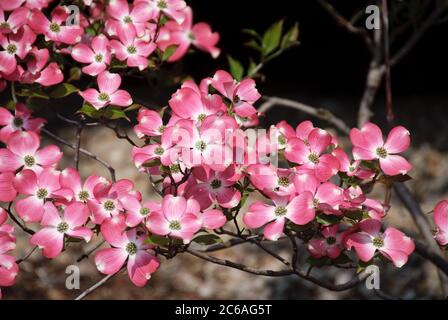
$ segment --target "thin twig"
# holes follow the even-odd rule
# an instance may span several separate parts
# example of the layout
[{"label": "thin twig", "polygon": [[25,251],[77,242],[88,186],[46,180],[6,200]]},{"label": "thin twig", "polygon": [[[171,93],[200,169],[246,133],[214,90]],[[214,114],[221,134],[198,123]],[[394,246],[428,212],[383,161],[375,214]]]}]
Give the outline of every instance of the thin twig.
[{"label": "thin twig", "polygon": [[87,296],[92,293],[97,289],[106,283],[112,278],[119,273],[125,269],[123,267],[121,270],[116,273],[109,275],[106,276],[102,279],[86,290],[77,297],[76,296],[75,300],[81,300],[85,298]]},{"label": "thin twig", "polygon": [[78,263],[87,258],[95,251],[103,245],[103,244],[107,241],[103,240],[91,249],[81,255],[81,256],[77,258],[76,262]]},{"label": "thin twig", "polygon": [[[111,179],[114,183],[116,181],[115,170],[113,167],[104,160],[103,160],[96,155],[89,151],[82,148],[79,148],[79,152],[95,160],[100,163],[109,171],[111,178]],[[40,130],[48,136],[72,149],[76,149],[76,145],[74,145],[54,134],[44,128]]]},{"label": "thin twig", "polygon": [[292,108],[313,116],[317,118],[328,122],[347,135],[349,133],[350,129],[343,120],[337,117],[328,110],[326,109],[313,107],[293,100],[278,97],[274,97],[264,96],[265,102],[259,107],[258,112],[266,112],[276,105],[279,105]]},{"label": "thin twig", "polygon": [[35,252],[38,247],[39,246],[35,246],[30,250],[28,250],[30,251],[23,256],[23,257],[16,260],[16,263],[19,264],[25,261]]}]

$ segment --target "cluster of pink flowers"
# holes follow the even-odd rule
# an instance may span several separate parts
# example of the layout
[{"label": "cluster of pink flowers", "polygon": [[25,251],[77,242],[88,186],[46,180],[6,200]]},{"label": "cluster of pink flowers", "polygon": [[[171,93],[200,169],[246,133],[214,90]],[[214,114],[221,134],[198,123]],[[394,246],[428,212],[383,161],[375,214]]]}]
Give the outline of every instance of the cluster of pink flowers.
[{"label": "cluster of pink flowers", "polygon": [[10,255],[10,251],[14,250],[16,244],[16,240],[14,234],[14,228],[10,225],[5,223],[7,219],[7,213],[2,207],[0,210],[0,300],[2,297],[1,287],[14,286],[19,269],[14,256]]},{"label": "cluster of pink flowers", "polygon": [[[406,151],[410,143],[410,133],[403,127],[394,128],[384,143],[382,132],[376,125],[369,123],[359,130],[353,129],[350,136],[353,146],[353,161],[340,147],[336,138],[328,132],[315,126],[309,121],[302,122],[294,129],[284,121],[270,128],[269,134],[258,136],[256,142],[249,146],[246,128],[258,124],[258,115],[253,105],[260,97],[253,80],[247,79],[237,83],[226,71],[218,71],[213,77],[202,80],[199,86],[191,81],[186,81],[170,100],[171,116],[165,125],[160,114],[149,109],[141,109],[135,131],[139,137],[147,139],[147,146],[133,149],[133,158],[137,167],[153,175],[162,175],[165,193],[180,193],[187,198],[196,200],[202,210],[221,209],[231,213],[239,205],[243,194],[249,193],[249,181],[267,200],[252,202],[243,216],[244,224],[251,229],[263,228],[265,239],[276,240],[292,230],[305,226],[316,228],[317,232],[308,243],[310,254],[316,258],[327,257],[335,260],[343,251],[354,248],[360,260],[367,262],[378,252],[390,259],[400,268],[414,249],[414,241],[393,227],[381,232],[381,219],[386,215],[387,207],[378,201],[368,198],[364,192],[363,186],[377,179],[382,175],[391,176],[406,174],[412,167],[399,153]],[[264,158],[271,156],[275,151],[279,154],[281,162],[287,164],[282,168],[263,162]],[[169,230],[154,230],[157,234],[166,235]],[[172,182],[176,183],[176,189],[172,189]],[[234,143],[239,137],[241,143]],[[230,160],[225,156],[230,152]]]},{"label": "cluster of pink flowers", "polygon": [[[91,76],[97,76],[113,67],[112,63],[114,59],[120,61],[130,68],[137,68],[141,71],[148,68],[148,62],[155,52],[164,52],[169,49],[172,51],[166,59],[170,62],[177,61],[187,53],[188,48],[192,45],[217,57],[221,51],[215,46],[219,40],[219,34],[213,32],[208,24],[203,22],[194,24],[192,11],[183,0],[135,0],[131,5],[125,0],[106,1],[102,0],[83,1],[80,12],[70,12],[69,7],[56,6],[47,17],[45,10],[54,1],[50,0],[26,1],[3,1],[0,5],[0,81],[0,92],[6,85],[6,81],[28,84],[37,83],[43,86],[51,86],[62,82],[64,78],[62,65],[49,58],[58,57],[57,61],[62,61],[69,57],[82,64],[82,72]],[[108,73],[97,79],[101,91],[94,95],[92,89],[86,90],[82,96],[96,108],[101,108],[109,104],[124,106],[131,104],[132,100],[127,93],[117,89],[120,84],[119,75],[112,76]],[[109,78],[114,78],[113,84],[109,84]]]}]

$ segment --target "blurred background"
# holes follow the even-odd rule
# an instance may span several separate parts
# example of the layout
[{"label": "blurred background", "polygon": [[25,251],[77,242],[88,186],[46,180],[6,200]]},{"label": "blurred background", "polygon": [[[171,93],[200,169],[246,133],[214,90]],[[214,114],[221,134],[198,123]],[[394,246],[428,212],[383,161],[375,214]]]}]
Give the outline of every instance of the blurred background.
[{"label": "blurred background", "polygon": [[[204,53],[193,54],[172,68],[190,74],[197,80],[210,75],[217,69],[228,69],[226,54],[230,54],[246,64],[252,52],[243,45],[248,36],[241,33],[241,29],[248,28],[263,32],[274,22],[284,18],[288,27],[298,20],[300,27],[299,45],[268,64],[262,71],[266,78],[258,83],[259,92],[266,95],[286,97],[314,106],[326,107],[351,126],[356,126],[358,108],[365,85],[370,55],[361,37],[346,32],[313,0],[290,1],[282,0],[261,2],[234,0],[219,1],[189,0],[189,4],[193,9],[195,22],[206,21],[221,34],[220,46],[223,50],[221,57],[214,61]],[[410,174],[415,179],[407,182],[427,213],[431,211],[437,201],[448,196],[448,81],[448,48],[445,44],[448,25],[442,17],[432,25],[414,47],[392,71],[392,83],[395,118],[394,123],[406,126],[412,133],[412,146],[407,155],[415,167]],[[144,289],[134,287],[123,273],[88,297],[92,299],[301,299],[375,299],[375,294],[361,286],[351,291],[336,293],[315,286],[292,276],[284,278],[266,278],[254,276],[235,270],[210,264],[187,255],[182,255],[165,262]],[[81,291],[65,289],[65,267],[74,262],[82,253],[81,246],[74,245],[54,261],[44,260],[38,252],[21,265],[17,286],[4,289],[6,299],[71,299],[103,277],[96,271],[92,258],[78,262],[81,272]],[[389,265],[381,270],[381,289],[396,297],[413,299],[440,297],[442,293],[438,279],[436,269],[413,254],[409,263],[399,270]],[[110,162],[117,170],[117,178],[129,178],[135,182],[146,198],[156,198],[145,176],[140,174],[129,159],[130,147],[125,141],[116,139],[114,132],[106,129],[88,129],[83,135],[82,146]],[[139,101],[164,106],[177,86],[162,87],[161,83],[146,84],[140,80],[129,79],[126,83],[127,88]],[[262,254],[256,247],[248,244],[219,252],[218,256],[256,267],[271,269],[280,267],[273,259]],[[397,37],[397,47],[418,29],[418,21],[411,21],[420,14],[426,14],[432,8],[420,7],[425,1],[414,0],[408,1],[389,0],[394,5],[417,3],[417,14],[409,9],[408,16],[398,16],[392,27],[397,28],[410,21],[416,25]],[[386,221],[412,235],[416,233],[412,219],[395,197]],[[304,114],[290,109],[275,107],[267,114],[262,124],[269,125],[285,119],[293,126],[306,119],[316,120]],[[364,8],[370,1],[329,1],[342,13],[349,16]],[[340,284],[350,279],[352,272],[325,268],[312,271],[315,276],[327,277]],[[382,86],[373,107],[375,122],[386,127],[386,105]],[[99,164],[81,156],[82,175],[109,174]],[[54,120],[49,123],[50,130],[73,142],[75,130]],[[24,254],[28,237],[20,234],[16,252],[18,257]],[[72,152],[65,148],[66,156],[62,166],[71,165]],[[274,243],[273,247],[281,253],[289,249],[286,244]],[[315,121],[317,125],[329,128],[326,123]],[[374,190],[378,197],[382,197],[381,190]],[[94,247],[98,239],[86,247]],[[341,144],[347,146],[347,141],[342,139]],[[300,259],[306,259],[303,251]]]}]

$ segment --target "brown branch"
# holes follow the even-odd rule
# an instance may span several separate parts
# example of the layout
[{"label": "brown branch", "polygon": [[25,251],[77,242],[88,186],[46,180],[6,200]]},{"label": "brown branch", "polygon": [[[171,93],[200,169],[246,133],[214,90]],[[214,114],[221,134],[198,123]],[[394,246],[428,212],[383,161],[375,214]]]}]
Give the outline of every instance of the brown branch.
[{"label": "brown branch", "polygon": [[107,241],[103,240],[100,242],[95,246],[91,249],[84,253],[80,256],[77,258],[76,262],[78,263],[87,258],[95,251],[103,245],[103,244]]},{"label": "brown branch", "polygon": [[116,275],[124,270],[124,268],[121,269],[121,270],[116,273],[109,275],[106,276],[102,279],[86,290],[77,297],[76,296],[75,300],[81,300],[83,299],[92,293],[97,289],[106,283],[112,278]]},{"label": "brown branch", "polygon": [[308,105],[292,100],[278,97],[274,97],[264,96],[265,101],[258,109],[259,112],[266,112],[276,105],[279,105],[292,108],[305,113],[313,116],[317,118],[328,122],[347,135],[350,131],[350,129],[344,121],[333,114],[327,109],[312,107]]},{"label": "brown branch", "polygon": [[38,247],[39,246],[35,246],[30,250],[28,250],[30,251],[23,256],[23,257],[16,260],[16,263],[19,264],[27,260],[35,251]]},{"label": "brown branch", "polygon": [[[114,182],[116,181],[115,170],[113,167],[104,160],[100,158],[96,155],[89,151],[82,148],[79,148],[79,152],[102,164],[109,172],[112,180]],[[44,128],[42,128],[41,131],[50,137],[64,145],[68,146],[70,148],[75,150],[76,149],[76,145],[74,145],[56,135]]]}]

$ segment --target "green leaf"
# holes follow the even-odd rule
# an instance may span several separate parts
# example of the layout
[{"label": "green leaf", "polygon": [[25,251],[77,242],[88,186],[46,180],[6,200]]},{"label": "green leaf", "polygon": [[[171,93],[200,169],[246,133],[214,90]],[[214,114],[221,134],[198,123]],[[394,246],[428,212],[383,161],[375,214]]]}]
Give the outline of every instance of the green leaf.
[{"label": "green leaf", "polygon": [[125,112],[123,109],[113,108],[114,107],[109,107],[101,110],[104,110],[103,115],[103,117],[111,120],[124,119],[130,121]]},{"label": "green leaf", "polygon": [[80,80],[81,76],[81,69],[78,67],[71,67],[69,71],[69,76],[67,80],[67,82],[70,82]]},{"label": "green leaf", "polygon": [[127,68],[127,66],[126,62],[121,61],[115,58],[113,58],[110,64],[110,69],[122,69]]},{"label": "green leaf", "polygon": [[202,245],[209,245],[218,243],[222,243],[223,241],[218,235],[214,234],[203,234],[205,235],[200,235],[194,238],[192,241]]},{"label": "green leaf", "polygon": [[243,33],[251,36],[256,38],[260,38],[260,36],[257,31],[253,30],[254,29],[250,29],[244,28],[246,29],[242,29],[242,31]]},{"label": "green leaf", "polygon": [[319,214],[316,218],[317,222],[325,226],[332,225],[338,223],[340,220],[341,219],[334,215]]},{"label": "green leaf", "polygon": [[280,20],[272,25],[267,31],[263,34],[262,43],[263,54],[266,56],[273,52],[276,48],[277,49],[280,43],[284,21]]},{"label": "green leaf", "polygon": [[167,47],[163,53],[161,59],[163,61],[167,61],[176,51],[178,47],[178,45],[171,45]]},{"label": "green leaf", "polygon": [[71,94],[79,91],[79,89],[73,85],[68,83],[62,83],[58,85],[57,85],[55,89],[52,92],[51,90],[50,96],[53,98],[62,98],[67,96]]},{"label": "green leaf", "polygon": [[154,159],[150,160],[144,163],[142,166],[146,168],[158,166],[161,164],[160,159]]},{"label": "green leaf", "polygon": [[145,243],[154,245],[163,246],[168,246],[169,242],[169,238],[153,234],[153,235],[148,236],[148,237],[145,241]]},{"label": "green leaf", "polygon": [[299,24],[296,22],[284,35],[282,38],[281,44],[281,48],[286,49],[292,46],[299,44],[298,40],[297,42],[299,35]]},{"label": "green leaf", "polygon": [[48,100],[50,98],[48,95],[48,94],[41,90],[37,89],[36,90],[30,89],[26,89],[24,88],[16,93],[16,95],[22,97],[35,98]]},{"label": "green leaf", "polygon": [[143,106],[142,105],[135,103],[124,109],[124,112],[128,112],[139,109]]},{"label": "green leaf", "polygon": [[240,62],[232,57],[232,56],[229,55],[227,56],[231,74],[238,81],[242,79],[244,74],[244,68]]},{"label": "green leaf", "polygon": [[95,109],[90,103],[85,102],[79,111],[80,112],[91,118],[96,119],[100,118],[101,117],[101,113],[100,111]]}]

